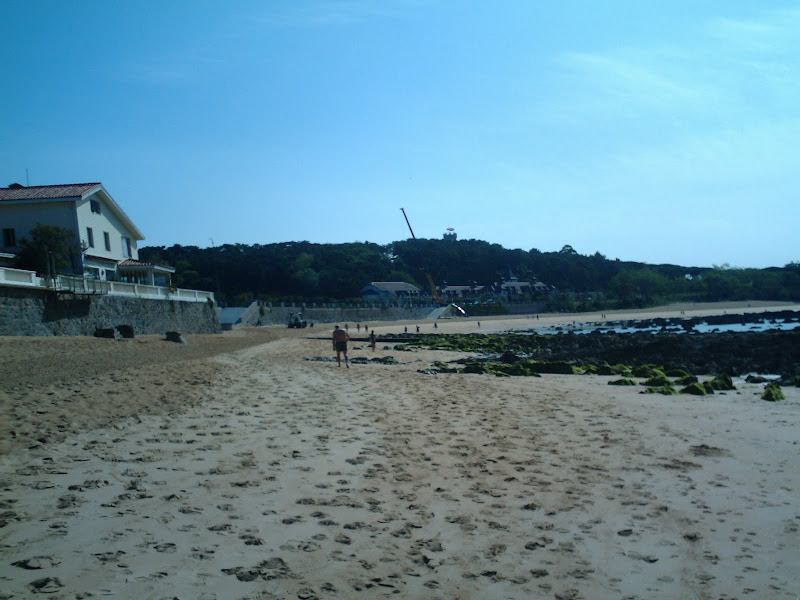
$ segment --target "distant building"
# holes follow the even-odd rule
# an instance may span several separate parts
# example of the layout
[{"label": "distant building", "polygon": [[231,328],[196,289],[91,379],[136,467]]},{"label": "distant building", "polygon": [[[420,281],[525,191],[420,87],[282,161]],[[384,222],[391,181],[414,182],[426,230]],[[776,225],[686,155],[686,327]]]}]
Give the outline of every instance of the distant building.
[{"label": "distant building", "polygon": [[438,288],[439,295],[444,298],[468,298],[477,296],[483,294],[487,287],[477,285],[477,283],[473,281],[471,285],[451,285],[446,282],[445,281],[441,287]]},{"label": "distant building", "polygon": [[508,271],[508,276],[503,278],[490,287],[493,294],[510,297],[519,296],[536,296],[546,294],[552,291],[552,287],[538,281],[520,281],[509,268]]},{"label": "distant building", "polygon": [[417,287],[411,284],[404,282],[373,282],[363,287],[360,293],[362,297],[367,298],[383,297],[384,298],[413,297],[421,295],[421,290]]},{"label": "distant building", "polygon": [[457,241],[457,234],[454,230],[453,228],[448,228],[446,232],[443,235],[443,239],[449,241]]}]

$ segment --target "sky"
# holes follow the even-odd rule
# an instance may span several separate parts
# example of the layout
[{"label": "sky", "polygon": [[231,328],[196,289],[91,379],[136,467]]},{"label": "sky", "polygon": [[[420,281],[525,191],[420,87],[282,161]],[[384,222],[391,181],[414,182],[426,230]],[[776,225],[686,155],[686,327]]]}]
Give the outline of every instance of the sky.
[{"label": "sky", "polygon": [[320,243],[367,241],[382,244],[410,237],[400,209],[405,208],[417,237],[438,238],[451,226],[461,239],[477,239],[525,250],[556,251],[568,244],[582,255],[598,252],[611,259],[696,266],[769,267],[800,260],[800,151],[800,7],[796,2],[765,0],[663,0],[459,1],[451,0],[87,1],[2,0],[0,10],[0,184],[42,185],[100,181],[147,237],[139,246],[257,244],[305,240]]}]

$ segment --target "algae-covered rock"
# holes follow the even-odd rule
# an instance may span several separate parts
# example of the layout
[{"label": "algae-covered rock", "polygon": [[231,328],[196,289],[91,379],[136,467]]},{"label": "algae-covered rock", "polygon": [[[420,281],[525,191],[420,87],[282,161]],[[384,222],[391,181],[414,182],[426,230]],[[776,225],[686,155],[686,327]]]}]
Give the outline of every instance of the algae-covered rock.
[{"label": "algae-covered rock", "polygon": [[464,373],[483,374],[487,372],[486,366],[482,363],[476,362],[470,362],[464,365],[462,372]]},{"label": "algae-covered rock", "polygon": [[761,397],[764,400],[772,402],[780,401],[785,399],[785,396],[782,391],[780,387],[776,384],[768,384],[765,389]]},{"label": "algae-covered rock", "polygon": [[748,375],[745,380],[748,383],[758,384],[763,383],[767,383],[768,381],[767,379],[761,376],[755,375]]},{"label": "algae-covered rock", "polygon": [[659,367],[650,363],[645,365],[639,366],[632,369],[632,376],[639,378],[649,378],[660,375],[665,377],[666,375],[663,370]]},{"label": "algae-covered rock", "polygon": [[660,372],[656,372],[656,373],[644,382],[643,385],[650,387],[672,386],[672,383],[668,377],[664,374]]},{"label": "algae-covered rock", "polygon": [[692,382],[682,389],[680,390],[680,394],[688,394],[700,396],[704,396],[708,394],[705,387],[701,384],[697,382]]},{"label": "algae-covered rock", "polygon": [[649,387],[639,393],[648,394],[652,394],[673,395],[677,395],[678,391],[671,385],[657,386]]},{"label": "algae-covered rock", "polygon": [[675,368],[677,369],[671,369],[666,371],[666,375],[669,377],[682,379],[688,377],[692,377],[686,370]]},{"label": "algae-covered rock", "polygon": [[539,373],[564,374],[576,374],[572,364],[564,361],[548,361],[544,362],[536,361],[531,361],[526,364],[529,364],[532,371]]},{"label": "algae-covered rock", "polygon": [[635,381],[627,378],[620,378],[622,379],[612,380],[608,382],[608,385],[629,386],[633,386],[637,385]]},{"label": "algae-covered rock", "polygon": [[727,374],[720,374],[713,378],[709,383],[714,390],[718,391],[722,391],[735,390],[736,388],[733,384],[731,376]]},{"label": "algae-covered rock", "polygon": [[510,351],[506,350],[499,358],[500,362],[511,364],[518,362],[520,360],[518,356],[514,353]]},{"label": "algae-covered rock", "polygon": [[399,364],[395,358],[389,355],[389,356],[375,358],[369,359],[369,362],[375,363],[388,364]]},{"label": "algae-covered rock", "polygon": [[676,380],[675,384],[679,385],[688,386],[694,383],[698,383],[698,378],[693,375],[686,375]]}]

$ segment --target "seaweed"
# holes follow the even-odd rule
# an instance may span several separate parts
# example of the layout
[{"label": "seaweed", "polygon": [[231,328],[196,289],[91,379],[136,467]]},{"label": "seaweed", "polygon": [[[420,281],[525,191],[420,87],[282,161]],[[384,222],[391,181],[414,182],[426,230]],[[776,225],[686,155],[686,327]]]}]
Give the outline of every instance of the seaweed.
[{"label": "seaweed", "polygon": [[785,396],[782,391],[779,385],[772,383],[766,386],[761,398],[767,401],[774,402],[782,400],[785,400]]},{"label": "seaweed", "polygon": [[666,375],[661,367],[652,364],[640,365],[642,366],[634,367],[631,372],[633,376],[639,378],[651,378],[657,376],[661,376],[666,377]]},{"label": "seaweed", "polygon": [[693,376],[685,370],[677,368],[679,369],[670,369],[665,372],[668,377],[675,378],[683,379],[685,378]]},{"label": "seaweed", "polygon": [[688,394],[700,396],[704,396],[710,394],[703,385],[695,381],[680,390],[679,394]]},{"label": "seaweed", "polygon": [[649,387],[673,386],[671,380],[662,372],[658,370],[654,370],[654,374],[642,384]]},{"label": "seaweed", "polygon": [[732,382],[731,376],[727,374],[719,374],[713,378],[710,382],[706,382],[716,391],[723,391],[734,390],[736,389]]},{"label": "seaweed", "polygon": [[656,394],[656,393],[664,395],[677,395],[678,391],[670,383],[669,385],[655,386],[649,387],[639,393],[646,394]]}]

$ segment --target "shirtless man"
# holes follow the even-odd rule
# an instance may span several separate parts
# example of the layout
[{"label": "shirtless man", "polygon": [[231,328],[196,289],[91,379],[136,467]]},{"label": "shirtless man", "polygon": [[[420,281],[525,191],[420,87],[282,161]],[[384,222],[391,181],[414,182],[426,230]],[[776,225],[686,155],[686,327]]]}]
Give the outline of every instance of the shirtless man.
[{"label": "shirtless man", "polygon": [[349,364],[347,347],[347,343],[350,338],[348,333],[337,325],[336,324],[332,336],[333,349],[336,351],[338,366],[341,367],[341,353],[344,353],[346,368],[349,368]]}]

